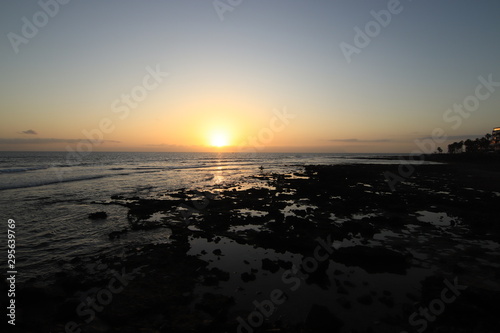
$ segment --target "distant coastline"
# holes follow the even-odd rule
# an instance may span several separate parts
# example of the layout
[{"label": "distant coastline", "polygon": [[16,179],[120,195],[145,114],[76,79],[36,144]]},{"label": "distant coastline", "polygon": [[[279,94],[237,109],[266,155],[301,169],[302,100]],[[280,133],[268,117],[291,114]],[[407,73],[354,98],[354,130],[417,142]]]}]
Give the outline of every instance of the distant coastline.
[{"label": "distant coastline", "polygon": [[466,163],[471,164],[494,163],[500,163],[500,154],[496,153],[469,153],[451,154],[445,153],[439,154],[430,154],[412,155],[408,154],[386,155],[381,154],[380,156],[366,157],[356,157],[356,159],[386,160],[406,160],[410,159],[417,162],[421,160],[422,161],[434,162],[443,163]]}]

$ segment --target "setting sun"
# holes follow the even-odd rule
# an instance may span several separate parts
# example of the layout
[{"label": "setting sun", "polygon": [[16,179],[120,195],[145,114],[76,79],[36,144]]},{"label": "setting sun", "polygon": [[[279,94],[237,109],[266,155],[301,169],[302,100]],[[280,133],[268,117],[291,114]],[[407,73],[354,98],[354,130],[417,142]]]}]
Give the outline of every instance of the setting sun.
[{"label": "setting sun", "polygon": [[210,142],[211,146],[218,147],[223,147],[228,145],[228,138],[226,134],[221,132],[216,132],[211,135]]}]

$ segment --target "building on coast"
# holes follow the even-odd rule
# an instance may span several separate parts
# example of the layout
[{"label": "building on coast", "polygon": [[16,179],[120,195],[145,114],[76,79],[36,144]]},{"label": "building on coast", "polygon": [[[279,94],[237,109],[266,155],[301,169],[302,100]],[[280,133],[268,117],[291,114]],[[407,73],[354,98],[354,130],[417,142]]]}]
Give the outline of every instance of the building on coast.
[{"label": "building on coast", "polygon": [[491,142],[490,144],[493,150],[498,151],[500,151],[500,127],[497,127],[493,129],[492,133]]}]

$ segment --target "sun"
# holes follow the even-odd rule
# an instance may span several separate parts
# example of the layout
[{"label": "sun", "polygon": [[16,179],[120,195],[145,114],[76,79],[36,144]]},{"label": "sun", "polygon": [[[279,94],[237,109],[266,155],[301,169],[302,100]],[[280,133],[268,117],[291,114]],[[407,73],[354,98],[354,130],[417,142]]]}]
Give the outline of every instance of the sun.
[{"label": "sun", "polygon": [[227,146],[229,143],[228,137],[226,133],[220,132],[215,132],[211,135],[210,140],[210,142],[211,146],[220,148],[221,147]]}]

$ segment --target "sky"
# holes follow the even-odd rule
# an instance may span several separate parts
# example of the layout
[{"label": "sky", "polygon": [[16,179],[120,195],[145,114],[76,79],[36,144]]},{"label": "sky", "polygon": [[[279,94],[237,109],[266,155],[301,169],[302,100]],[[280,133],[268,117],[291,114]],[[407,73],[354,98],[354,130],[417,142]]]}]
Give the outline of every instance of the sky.
[{"label": "sky", "polygon": [[316,0],[165,0],[135,1],[59,0],[19,1],[9,0],[0,3],[0,151],[240,151],[358,153],[403,153],[436,148],[461,139],[481,137],[500,125],[500,2],[493,0],[392,0],[388,1]]}]

